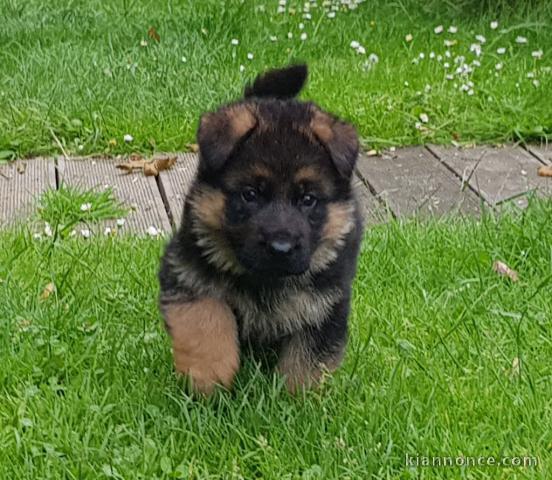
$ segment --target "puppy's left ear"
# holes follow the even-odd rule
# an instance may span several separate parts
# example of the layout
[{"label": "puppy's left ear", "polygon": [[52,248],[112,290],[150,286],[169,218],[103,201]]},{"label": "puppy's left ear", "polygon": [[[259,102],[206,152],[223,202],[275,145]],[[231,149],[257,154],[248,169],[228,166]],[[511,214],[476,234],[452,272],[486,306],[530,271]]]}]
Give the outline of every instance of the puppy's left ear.
[{"label": "puppy's left ear", "polygon": [[358,137],[355,128],[351,125],[341,121],[320,110],[315,110],[311,120],[310,127],[316,138],[326,147],[339,174],[344,178],[350,178],[357,160],[359,145]]},{"label": "puppy's left ear", "polygon": [[200,168],[216,171],[222,167],[240,140],[252,130],[256,127],[257,121],[250,105],[244,104],[237,104],[225,107],[215,112],[203,115],[201,119],[197,135],[200,154]]}]

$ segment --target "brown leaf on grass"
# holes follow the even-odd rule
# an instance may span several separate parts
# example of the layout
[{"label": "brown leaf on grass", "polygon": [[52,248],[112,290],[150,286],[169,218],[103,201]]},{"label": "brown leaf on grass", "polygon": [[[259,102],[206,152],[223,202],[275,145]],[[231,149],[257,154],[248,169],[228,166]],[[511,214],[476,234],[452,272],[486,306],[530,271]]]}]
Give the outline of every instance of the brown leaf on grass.
[{"label": "brown leaf on grass", "polygon": [[157,158],[152,161],[145,164],[144,167],[144,174],[147,176],[157,176],[161,171],[166,170],[170,168],[175,164],[177,160],[176,155],[171,157],[161,157]]},{"label": "brown leaf on grass", "polygon": [[198,153],[199,151],[199,145],[195,143],[190,143],[185,145],[192,153]]},{"label": "brown leaf on grass", "polygon": [[55,286],[53,282],[49,282],[44,288],[40,296],[41,301],[42,300],[46,300],[51,294],[55,292]]},{"label": "brown leaf on grass", "polygon": [[541,166],[539,167],[537,172],[539,176],[546,177],[552,177],[552,165],[547,165],[549,166]]},{"label": "brown leaf on grass", "polygon": [[519,276],[518,272],[512,269],[504,263],[500,261],[495,261],[493,264],[493,269],[498,275],[509,277],[512,282],[516,282],[519,280]]},{"label": "brown leaf on grass", "polygon": [[149,37],[157,42],[160,42],[160,36],[154,27],[153,26],[149,28],[147,33]]}]

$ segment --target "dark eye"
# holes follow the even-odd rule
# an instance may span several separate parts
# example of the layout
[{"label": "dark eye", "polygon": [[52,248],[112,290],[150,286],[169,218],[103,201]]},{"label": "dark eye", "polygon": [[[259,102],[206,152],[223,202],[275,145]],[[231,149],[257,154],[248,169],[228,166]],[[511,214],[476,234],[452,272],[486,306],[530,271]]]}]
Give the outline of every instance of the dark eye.
[{"label": "dark eye", "polygon": [[317,200],[317,199],[314,195],[310,194],[306,194],[302,196],[300,201],[301,205],[308,208],[312,207],[316,204]]},{"label": "dark eye", "polygon": [[250,187],[246,187],[241,193],[242,197],[245,202],[249,203],[253,202],[257,200],[257,192],[254,188]]}]

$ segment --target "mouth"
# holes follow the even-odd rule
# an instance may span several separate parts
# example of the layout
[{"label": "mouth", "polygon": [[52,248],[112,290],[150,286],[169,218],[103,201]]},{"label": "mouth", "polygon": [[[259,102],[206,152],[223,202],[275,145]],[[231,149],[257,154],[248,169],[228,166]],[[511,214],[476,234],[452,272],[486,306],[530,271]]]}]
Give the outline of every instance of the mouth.
[{"label": "mouth", "polygon": [[272,260],[266,261],[260,261],[257,259],[247,255],[237,258],[241,264],[247,271],[256,276],[279,278],[291,276],[297,276],[303,274],[308,270],[309,262],[301,259],[294,262],[290,261],[286,262]]}]

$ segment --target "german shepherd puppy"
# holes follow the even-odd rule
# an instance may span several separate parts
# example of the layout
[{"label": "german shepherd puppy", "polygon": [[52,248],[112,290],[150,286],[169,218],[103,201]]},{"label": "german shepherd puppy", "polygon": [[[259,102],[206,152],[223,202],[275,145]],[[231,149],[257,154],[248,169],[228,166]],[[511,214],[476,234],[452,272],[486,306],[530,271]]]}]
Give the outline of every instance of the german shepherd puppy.
[{"label": "german shepherd puppy", "polygon": [[362,220],[350,182],[358,153],[358,138],[354,128],[312,104],[294,99],[307,79],[306,65],[296,65],[259,76],[245,91],[244,99],[202,116],[197,134],[200,154],[198,171],[186,200],[181,226],[166,248],[159,275],[161,287],[160,308],[172,340],[176,371],[189,376],[195,390],[209,395],[217,384],[230,388],[240,363],[240,348],[248,344],[277,351],[277,370],[284,375],[290,391],[315,384],[324,371],[338,367],[344,355],[351,290],[362,232]]}]

